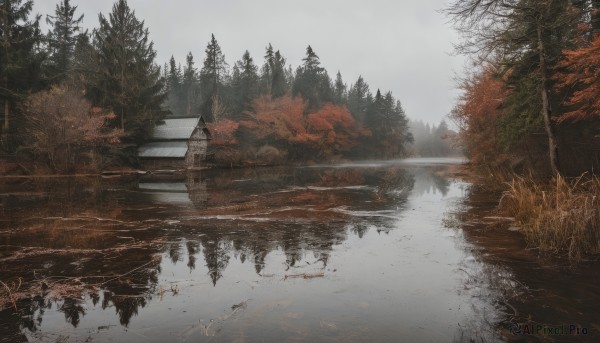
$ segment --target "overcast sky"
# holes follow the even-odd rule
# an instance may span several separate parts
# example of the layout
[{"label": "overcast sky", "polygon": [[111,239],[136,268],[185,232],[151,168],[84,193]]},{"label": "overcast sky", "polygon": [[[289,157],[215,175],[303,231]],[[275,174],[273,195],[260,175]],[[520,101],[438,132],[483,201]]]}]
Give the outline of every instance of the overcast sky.
[{"label": "overcast sky", "polygon": [[[217,1],[199,0],[128,0],[129,5],[135,12],[138,19],[144,20],[157,51],[157,63],[163,65],[173,55],[177,61],[183,64],[187,53],[191,51],[199,68],[204,57],[204,50],[213,32],[230,66],[248,50],[258,66],[262,66],[265,47],[270,43],[285,56],[294,69],[301,63],[307,45],[311,45],[333,79],[338,70],[349,87],[361,74],[374,94],[378,88],[383,92],[389,90],[401,101],[409,117],[436,124],[449,113],[458,94],[453,77],[463,70],[464,58],[454,55],[452,46],[459,38],[440,10],[447,6],[448,0],[295,0],[221,0]],[[85,15],[83,26],[92,29],[98,26],[98,13],[109,14],[114,0],[70,0]],[[57,0],[34,0],[34,12],[42,15],[53,14]]]}]

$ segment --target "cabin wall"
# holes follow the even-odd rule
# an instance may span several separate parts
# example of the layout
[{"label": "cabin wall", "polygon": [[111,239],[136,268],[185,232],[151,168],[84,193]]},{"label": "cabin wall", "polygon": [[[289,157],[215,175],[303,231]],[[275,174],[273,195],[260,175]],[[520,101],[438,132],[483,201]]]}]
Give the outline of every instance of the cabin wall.
[{"label": "cabin wall", "polygon": [[188,150],[185,157],[185,164],[187,168],[197,168],[201,167],[201,163],[205,161],[207,156],[208,142],[207,136],[200,129],[196,129],[193,133],[188,143]]}]

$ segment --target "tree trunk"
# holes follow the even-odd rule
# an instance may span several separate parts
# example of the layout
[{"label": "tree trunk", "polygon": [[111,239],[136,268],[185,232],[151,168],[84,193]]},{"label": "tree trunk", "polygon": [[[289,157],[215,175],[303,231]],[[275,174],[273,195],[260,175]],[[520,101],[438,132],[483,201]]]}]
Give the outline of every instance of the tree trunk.
[{"label": "tree trunk", "polygon": [[8,133],[9,127],[9,126],[10,106],[9,101],[6,97],[4,100],[4,122],[3,129],[4,133]]},{"label": "tree trunk", "polygon": [[547,68],[546,64],[544,43],[542,37],[542,15],[540,14],[537,19],[537,29],[538,51],[539,56],[541,83],[542,109],[542,115],[544,120],[545,128],[548,137],[549,151],[550,164],[552,172],[555,175],[559,174],[558,144],[555,135],[551,119],[551,111],[549,103],[548,96],[546,68]]},{"label": "tree trunk", "polygon": [[[4,49],[5,55],[5,66],[8,66],[10,63],[10,57],[9,53],[10,49],[10,39],[8,17],[8,1],[4,1],[1,11],[2,11],[2,24],[3,22],[2,30],[4,31],[2,44]],[[8,96],[9,95],[5,94],[4,99],[4,118],[3,133],[8,134],[9,127],[9,123],[10,107]],[[2,81],[5,92],[8,92],[8,77],[6,68],[3,72],[4,76]]]},{"label": "tree trunk", "polygon": [[593,32],[594,33],[598,33],[600,30],[600,0],[593,0],[591,1],[592,5],[591,24]]}]

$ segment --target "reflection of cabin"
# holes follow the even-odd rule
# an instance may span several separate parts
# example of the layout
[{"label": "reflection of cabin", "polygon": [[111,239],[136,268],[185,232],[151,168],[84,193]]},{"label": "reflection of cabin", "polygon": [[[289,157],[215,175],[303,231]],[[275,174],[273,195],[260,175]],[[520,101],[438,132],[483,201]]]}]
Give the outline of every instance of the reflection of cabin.
[{"label": "reflection of cabin", "polygon": [[154,201],[161,204],[168,204],[191,205],[196,208],[201,209],[205,208],[208,202],[207,183],[205,178],[202,178],[200,174],[188,173],[185,180],[158,182],[142,182],[137,185],[140,191],[151,194]]},{"label": "reflection of cabin", "polygon": [[165,119],[164,124],[156,125],[150,142],[142,146],[138,150],[138,156],[145,170],[172,169],[193,169],[201,167],[201,163],[206,161],[208,145],[211,135],[202,116],[190,118],[181,118]]}]

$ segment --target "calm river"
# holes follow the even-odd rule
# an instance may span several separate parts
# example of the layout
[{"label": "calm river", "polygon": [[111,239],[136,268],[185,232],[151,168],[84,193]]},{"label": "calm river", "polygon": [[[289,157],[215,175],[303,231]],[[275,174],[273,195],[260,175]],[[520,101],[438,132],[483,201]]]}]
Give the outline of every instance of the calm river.
[{"label": "calm river", "polygon": [[[10,300],[0,314],[0,342],[437,342],[556,341],[597,342],[600,322],[600,273],[597,263],[575,267],[543,260],[525,248],[519,233],[485,221],[500,197],[476,192],[469,183],[446,177],[445,169],[458,160],[413,160],[302,167],[212,170],[186,176],[184,180],[53,179],[12,181],[1,184],[0,235],[0,294]],[[549,330],[529,332],[536,325]]]}]

